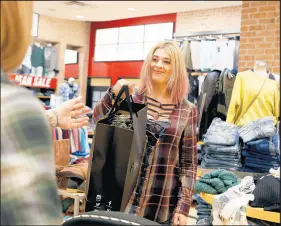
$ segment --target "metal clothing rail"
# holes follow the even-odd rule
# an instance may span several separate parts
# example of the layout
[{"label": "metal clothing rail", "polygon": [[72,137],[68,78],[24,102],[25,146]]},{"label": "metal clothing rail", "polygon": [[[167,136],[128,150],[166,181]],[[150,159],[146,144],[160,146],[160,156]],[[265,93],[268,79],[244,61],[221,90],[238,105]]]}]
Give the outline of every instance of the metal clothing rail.
[{"label": "metal clothing rail", "polygon": [[204,32],[192,32],[187,34],[183,36],[177,36],[174,32],[173,37],[174,39],[181,38],[187,38],[192,37],[203,36],[220,35],[240,35],[240,31],[229,31],[225,32],[219,31],[208,31]]}]

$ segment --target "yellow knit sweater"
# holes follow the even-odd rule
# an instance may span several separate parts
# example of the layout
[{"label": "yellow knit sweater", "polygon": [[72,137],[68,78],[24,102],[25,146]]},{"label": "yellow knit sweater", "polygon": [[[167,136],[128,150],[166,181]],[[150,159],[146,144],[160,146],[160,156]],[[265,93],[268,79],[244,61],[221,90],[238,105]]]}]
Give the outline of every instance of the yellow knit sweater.
[{"label": "yellow knit sweater", "polygon": [[[266,116],[273,116],[275,123],[277,122],[279,115],[280,98],[278,82],[259,75],[255,73],[250,70],[237,74],[232,93],[230,104],[227,115],[226,121],[230,123],[234,124],[238,126],[242,126],[254,120],[262,118]],[[259,91],[265,79],[267,79],[260,93],[247,111],[245,112],[247,108],[255,97]]]}]

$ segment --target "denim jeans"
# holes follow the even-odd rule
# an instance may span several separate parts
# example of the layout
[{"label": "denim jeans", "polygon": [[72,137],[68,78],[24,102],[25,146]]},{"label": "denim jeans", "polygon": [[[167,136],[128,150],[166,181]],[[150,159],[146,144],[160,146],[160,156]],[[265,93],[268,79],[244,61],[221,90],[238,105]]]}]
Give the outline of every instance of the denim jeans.
[{"label": "denim jeans", "polygon": [[240,163],[241,161],[241,159],[237,158],[224,155],[218,156],[220,155],[213,157],[215,156],[209,155],[211,154],[207,154],[202,157],[210,160],[215,160],[226,161],[230,161],[234,163]]},{"label": "denim jeans", "polygon": [[248,156],[244,158],[245,160],[243,161],[255,162],[260,163],[258,162],[267,164],[272,162],[275,163],[279,163],[279,159],[264,159],[256,157],[252,157],[252,156],[250,157]]},{"label": "denim jeans", "polygon": [[210,144],[212,145],[204,145],[204,149],[207,153],[210,149],[210,151],[214,151],[218,153],[230,153],[230,154],[234,153],[238,153],[240,150],[239,144],[238,141],[238,135],[237,138],[237,143],[233,144],[235,145],[230,146],[214,145]]},{"label": "denim jeans", "polygon": [[279,153],[280,151],[278,147],[278,140],[279,138],[277,133],[275,133],[273,137],[269,138],[265,138],[251,141],[247,143],[244,145],[246,149],[258,152],[263,154],[272,153]]},{"label": "denim jeans", "polygon": [[223,121],[219,118],[215,118],[208,129],[206,134],[203,135],[203,139],[205,144],[208,145],[212,144],[219,145],[223,145],[230,146],[235,145],[238,141],[239,137],[238,132],[238,127],[229,123]]},{"label": "denim jeans", "polygon": [[237,126],[226,122],[221,120],[220,118],[214,118],[212,122],[207,131],[207,134],[212,133],[216,133],[230,135],[237,134],[239,130]]},{"label": "denim jeans", "polygon": [[231,135],[220,133],[206,133],[208,134],[203,135],[203,140],[205,145],[209,146],[210,145],[219,145],[232,146],[238,143],[239,137],[239,135],[237,134],[231,134]]},{"label": "denim jeans", "polygon": [[261,119],[255,120],[239,128],[239,135],[243,140],[244,143],[246,143],[250,141],[255,140],[260,138],[271,137],[275,134],[276,130],[273,119],[271,116],[267,116]]},{"label": "denim jeans", "polygon": [[202,159],[201,166],[202,168],[213,169],[220,169],[218,168],[223,169],[230,170],[234,171],[239,169],[242,166],[236,167],[235,167],[227,165],[218,164],[216,163],[217,164],[211,163],[207,163],[203,160]]},{"label": "denim jeans", "polygon": [[216,154],[210,153],[212,154],[206,153],[212,158],[214,158],[224,160],[222,159],[227,160],[231,160],[229,159],[233,160],[232,159],[236,160],[240,160],[241,159],[241,155],[242,154],[238,153],[234,155],[230,154],[229,155],[225,154],[222,154],[218,153],[220,154]]},{"label": "denim jeans", "polygon": [[270,171],[267,169],[258,168],[246,167],[244,166],[238,170],[241,170],[239,171],[246,172],[261,173],[267,173]]},{"label": "denim jeans", "polygon": [[225,166],[236,167],[241,167],[241,163],[239,160],[239,163],[234,162],[229,160],[228,161],[226,160],[220,160],[209,158],[206,156],[204,156],[203,159],[204,162],[208,164],[215,164],[220,165],[220,164]]},{"label": "denim jeans", "polygon": [[280,155],[278,154],[273,154],[275,155],[271,154],[266,155],[264,154],[260,154],[256,152],[244,150],[243,149],[242,154],[245,157],[250,157],[262,159],[270,161],[274,161],[275,160],[279,161],[280,157]]},{"label": "denim jeans", "polygon": [[270,168],[279,167],[279,165],[277,164],[271,165],[273,166],[262,165],[258,163],[259,164],[255,163],[252,163],[246,162],[242,165],[246,167],[256,168],[259,169],[257,168],[264,169],[268,169],[268,172]]},{"label": "denim jeans", "polygon": [[201,198],[199,194],[194,194],[193,196],[196,201],[199,205],[204,205],[202,206],[211,207],[209,208],[213,207],[210,205]]},{"label": "denim jeans", "polygon": [[268,161],[256,160],[249,159],[251,160],[248,159],[245,159],[244,164],[245,166],[245,163],[253,164],[258,165],[261,167],[278,167],[280,164],[276,161],[272,162]]}]

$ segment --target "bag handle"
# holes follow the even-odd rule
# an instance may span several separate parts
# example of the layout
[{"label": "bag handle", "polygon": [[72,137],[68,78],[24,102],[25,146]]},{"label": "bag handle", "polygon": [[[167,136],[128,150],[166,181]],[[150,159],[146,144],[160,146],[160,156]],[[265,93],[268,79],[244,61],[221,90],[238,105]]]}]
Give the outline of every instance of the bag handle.
[{"label": "bag handle", "polygon": [[115,99],[115,101],[112,108],[111,109],[109,113],[109,117],[110,116],[113,114],[114,108],[115,110],[119,101],[120,99],[121,101],[121,96],[122,96],[124,92],[126,96],[125,98],[129,109],[130,117],[130,118],[133,122],[133,114],[131,101],[133,102],[132,96],[130,101],[130,98],[128,85],[123,85]]},{"label": "bag handle", "polygon": [[236,120],[235,119],[235,123],[233,124],[235,124],[241,120],[241,119],[247,112],[252,105],[253,103],[257,98],[261,92],[263,87],[264,87],[265,83],[266,83],[267,79],[265,79],[259,91],[255,97],[254,97],[252,101],[248,106],[246,110],[245,110],[243,114],[241,114],[239,118]]}]

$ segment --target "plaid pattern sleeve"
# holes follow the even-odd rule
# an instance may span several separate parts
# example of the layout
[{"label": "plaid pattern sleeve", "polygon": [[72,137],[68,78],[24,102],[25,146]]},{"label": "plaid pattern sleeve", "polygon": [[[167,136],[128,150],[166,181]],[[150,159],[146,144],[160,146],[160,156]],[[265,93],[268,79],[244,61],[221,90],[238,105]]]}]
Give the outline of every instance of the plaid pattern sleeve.
[{"label": "plaid pattern sleeve", "polygon": [[103,118],[108,111],[112,108],[114,99],[113,94],[111,91],[111,88],[109,88],[102,99],[100,100],[94,108],[93,110],[93,114],[92,116],[93,120],[95,123],[99,120]]},{"label": "plaid pattern sleeve", "polygon": [[182,139],[181,146],[179,150],[181,152],[180,165],[180,171],[181,193],[181,197],[178,202],[175,212],[188,216],[189,210],[192,203],[192,196],[193,192],[194,184],[196,180],[197,164],[197,142],[196,137],[197,117],[197,113],[196,108],[197,107],[193,106],[186,126],[184,132]]},{"label": "plaid pattern sleeve", "polygon": [[61,222],[61,206],[57,190],[55,175],[54,155],[52,148],[51,131],[43,108],[39,102],[31,93],[24,89],[8,83],[4,83],[1,75],[1,225],[51,225],[59,225]]}]

